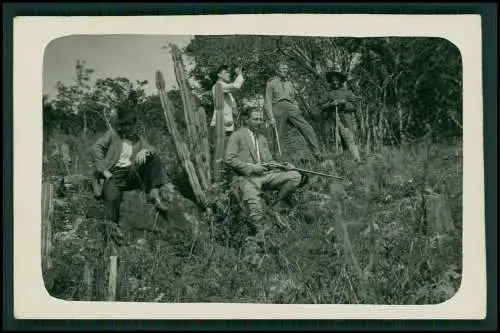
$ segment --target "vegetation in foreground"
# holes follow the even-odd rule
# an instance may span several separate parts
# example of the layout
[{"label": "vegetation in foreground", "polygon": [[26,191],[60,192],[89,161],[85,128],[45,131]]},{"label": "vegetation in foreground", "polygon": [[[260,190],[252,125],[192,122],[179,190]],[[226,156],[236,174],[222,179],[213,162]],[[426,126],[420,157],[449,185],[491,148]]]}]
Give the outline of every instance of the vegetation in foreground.
[{"label": "vegetation in foreground", "polygon": [[[383,149],[370,157],[365,165],[356,167],[347,154],[332,159],[336,164],[299,166],[336,174],[348,180],[347,198],[343,199],[335,193],[335,184],[324,178],[310,178],[310,183],[293,197],[295,204],[286,219],[292,230],[275,225],[266,243],[267,255],[259,268],[245,266],[241,254],[241,245],[246,233],[244,216],[232,198],[227,183],[214,187],[211,199],[215,206],[212,212],[199,215],[199,224],[180,218],[166,220],[152,213],[139,193],[126,193],[122,211],[122,226],[129,243],[119,251],[118,301],[177,302],[335,303],[394,304],[420,304],[439,303],[451,298],[459,287],[461,279],[461,228],[462,222],[461,149],[457,145],[441,146],[422,143],[405,149]],[[84,266],[91,267],[95,274],[92,300],[106,299],[107,257],[99,227],[102,222],[99,218],[88,218],[101,208],[89,192],[76,190],[55,202],[53,225],[53,264],[48,291],[56,298],[79,300],[88,295],[84,281]]]}]

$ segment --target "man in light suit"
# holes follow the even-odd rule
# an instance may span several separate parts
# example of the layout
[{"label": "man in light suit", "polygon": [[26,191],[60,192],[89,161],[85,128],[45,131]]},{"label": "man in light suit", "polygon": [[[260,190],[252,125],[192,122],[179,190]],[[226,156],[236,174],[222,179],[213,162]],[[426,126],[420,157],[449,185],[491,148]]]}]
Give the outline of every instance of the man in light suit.
[{"label": "man in light suit", "polygon": [[[228,168],[232,170],[236,175],[237,186],[245,205],[248,207],[250,218],[258,230],[257,239],[261,239],[265,231],[268,227],[267,223],[259,195],[260,195],[262,190],[279,190],[277,199],[272,205],[272,210],[279,211],[290,207],[286,200],[303,184],[303,176],[298,172],[290,169],[294,167],[290,163],[285,163],[286,170],[269,169],[262,164],[267,163],[276,163],[272,157],[266,137],[258,132],[258,128],[263,122],[262,112],[254,108],[249,110],[243,115],[246,119],[246,126],[243,126],[231,135],[227,145],[225,157],[225,162]],[[251,238],[250,243],[256,243]]]}]

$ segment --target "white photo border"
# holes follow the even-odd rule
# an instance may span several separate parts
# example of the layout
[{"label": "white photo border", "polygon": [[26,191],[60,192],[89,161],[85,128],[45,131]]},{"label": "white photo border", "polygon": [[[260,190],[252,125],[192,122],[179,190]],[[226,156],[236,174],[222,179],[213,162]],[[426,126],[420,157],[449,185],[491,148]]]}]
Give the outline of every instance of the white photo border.
[{"label": "white photo border", "polygon": [[[123,16],[15,17],[14,22],[13,90],[14,104],[13,116],[14,224],[14,318],[19,319],[484,319],[486,315],[486,259],[484,197],[482,42],[481,15],[313,14],[236,14],[232,15],[156,16]],[[461,53],[463,66],[463,171],[463,271],[461,288],[453,298],[443,303],[434,305],[270,305],[222,303],[157,303],[65,301],[51,297],[45,289],[42,276],[40,248],[41,236],[41,224],[42,124],[42,78],[44,50],[53,39],[75,34],[192,35],[281,35],[347,37],[383,37],[387,36],[414,37],[442,37],[455,44]]]}]

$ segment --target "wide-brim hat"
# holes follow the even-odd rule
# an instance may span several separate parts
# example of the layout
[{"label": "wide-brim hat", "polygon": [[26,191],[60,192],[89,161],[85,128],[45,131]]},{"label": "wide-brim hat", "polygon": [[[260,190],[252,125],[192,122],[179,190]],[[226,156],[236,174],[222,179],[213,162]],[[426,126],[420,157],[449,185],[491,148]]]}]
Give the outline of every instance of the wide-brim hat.
[{"label": "wide-brim hat", "polygon": [[347,76],[340,72],[336,71],[331,71],[326,74],[326,78],[327,82],[332,83],[330,82],[334,79],[332,78],[337,78],[341,83],[345,82],[347,80]]},{"label": "wide-brim hat", "polygon": [[224,70],[228,70],[229,71],[231,70],[230,66],[226,64],[223,64],[219,66],[211,72],[208,75],[213,84],[218,81],[219,77],[218,75]]}]

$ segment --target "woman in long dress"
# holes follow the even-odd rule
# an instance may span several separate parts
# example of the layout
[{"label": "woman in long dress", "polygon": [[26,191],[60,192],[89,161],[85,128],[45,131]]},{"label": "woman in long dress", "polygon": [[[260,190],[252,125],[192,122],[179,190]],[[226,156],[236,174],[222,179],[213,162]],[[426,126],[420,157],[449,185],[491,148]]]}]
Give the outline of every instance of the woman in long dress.
[{"label": "woman in long dress", "polygon": [[240,89],[244,81],[241,68],[237,67],[235,70],[236,77],[234,81],[230,83],[230,68],[226,65],[221,65],[217,71],[217,81],[212,87],[212,93],[214,104],[214,111],[211,123],[212,132],[215,132],[214,139],[214,158],[213,162],[214,176],[215,183],[220,180],[221,165],[223,161],[224,150],[226,145],[227,139],[235,130],[234,120],[237,116],[237,112],[236,102],[231,92],[237,89]]}]

